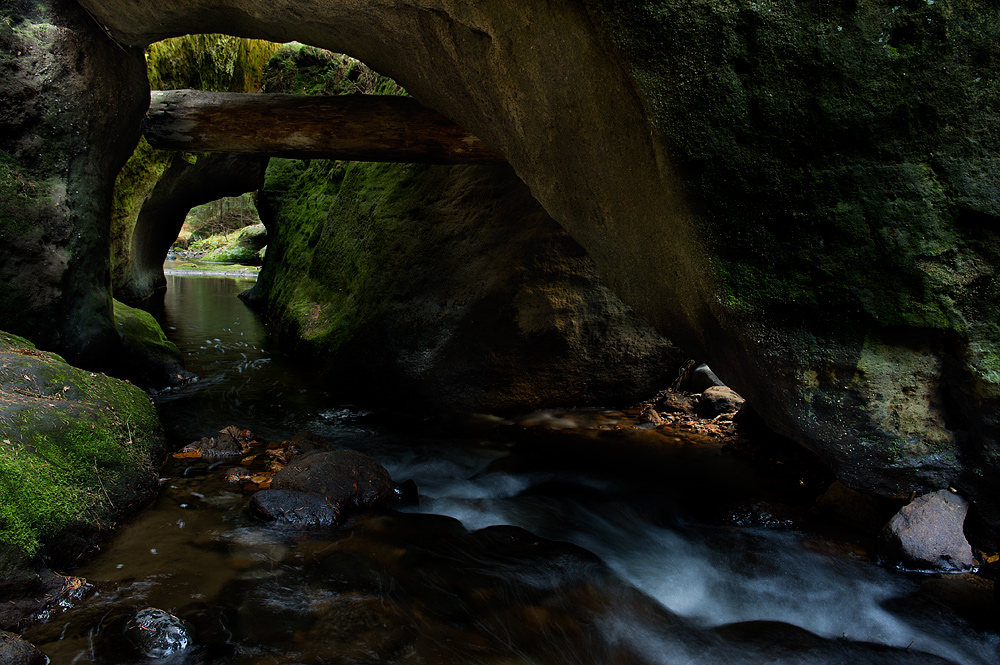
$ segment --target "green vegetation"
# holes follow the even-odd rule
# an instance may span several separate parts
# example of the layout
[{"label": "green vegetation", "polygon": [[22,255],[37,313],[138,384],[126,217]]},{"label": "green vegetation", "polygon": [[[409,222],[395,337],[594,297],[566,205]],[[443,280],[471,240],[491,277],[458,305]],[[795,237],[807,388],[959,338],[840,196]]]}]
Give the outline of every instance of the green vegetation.
[{"label": "green vegetation", "polygon": [[3,498],[0,507],[0,566],[29,561],[69,529],[86,534],[106,530],[125,513],[138,490],[155,486],[155,472],[162,453],[162,436],[155,410],[144,392],[128,383],[72,367],[56,354],[41,352],[23,338],[0,332],[0,486]]},{"label": "green vegetation", "polygon": [[[192,208],[187,215],[177,240],[172,247],[176,250],[195,249],[202,251],[214,249],[227,242],[218,237],[227,238],[234,232],[246,227],[257,225],[261,223],[252,192],[235,197],[225,197],[209,203]],[[212,237],[218,238],[197,248],[193,245]]]},{"label": "green vegetation", "polygon": [[[1000,23],[965,0],[899,3],[686,2],[682,0],[656,0],[642,3],[597,2],[604,23],[621,50],[654,125],[666,140],[701,208],[701,224],[710,245],[723,303],[760,317],[832,322],[850,328],[901,326],[955,330],[982,316],[981,299],[966,277],[996,263],[999,162],[969,159],[969,141],[976,141],[978,155],[997,152],[996,110],[1000,107],[1000,83],[992,74]],[[967,226],[981,215],[979,238],[970,243]]]},{"label": "green vegetation", "polygon": [[115,328],[126,341],[129,346],[141,349],[143,355],[162,361],[181,363],[181,353],[178,347],[168,339],[156,320],[150,313],[143,310],[131,307],[115,300],[114,305]]},{"label": "green vegetation", "polygon": [[261,198],[277,215],[272,248],[277,244],[281,256],[291,259],[287,264],[269,264],[261,276],[262,288],[274,306],[282,326],[315,347],[334,351],[367,320],[367,313],[358,309],[358,302],[378,302],[378,297],[367,298],[361,295],[372,290],[372,279],[391,259],[396,232],[403,220],[420,175],[427,167],[422,165],[276,159],[271,161]]},{"label": "green vegetation", "polygon": [[[190,88],[223,92],[258,92],[262,84],[263,70],[270,57],[281,45],[261,40],[252,40],[223,35],[188,35],[151,44],[146,53],[147,69],[151,87],[155,89]],[[132,237],[142,206],[157,183],[172,165],[181,165],[176,160],[194,164],[199,157],[194,154],[155,150],[142,140],[116,179],[112,216],[112,239],[111,244],[113,284],[118,285],[129,282]],[[258,223],[256,219],[247,223]]]},{"label": "green vegetation", "polygon": [[321,95],[351,94],[356,93],[394,95],[403,95],[406,91],[391,79],[378,74],[359,61],[344,54],[337,54],[314,47],[290,42],[276,51],[264,70],[263,77],[263,91],[270,93],[283,93]]},{"label": "green vegetation", "polygon": [[[376,288],[372,277],[392,259],[393,242],[425,165],[310,160],[271,159],[258,204],[272,216],[275,237],[269,238],[269,251],[276,259],[263,268],[256,293],[265,293],[272,313],[284,329],[305,342],[312,350],[334,351],[364,324],[372,312],[359,309],[359,302],[378,302],[378,297],[362,295]],[[264,91],[303,94],[406,94],[401,87],[353,58],[294,43],[281,46],[265,69]]]},{"label": "green vegetation", "polygon": [[258,92],[261,87],[264,67],[280,45],[272,42],[213,34],[200,34],[169,39],[149,45],[146,52],[149,81],[152,89],[192,89],[221,92]]}]

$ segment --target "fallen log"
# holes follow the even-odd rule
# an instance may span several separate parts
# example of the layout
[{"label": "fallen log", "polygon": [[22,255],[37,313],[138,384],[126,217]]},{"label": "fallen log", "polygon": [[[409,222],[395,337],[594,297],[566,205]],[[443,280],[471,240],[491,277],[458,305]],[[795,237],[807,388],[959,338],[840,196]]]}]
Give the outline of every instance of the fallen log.
[{"label": "fallen log", "polygon": [[262,154],[284,157],[415,163],[464,164],[505,163],[505,159],[482,141],[435,111],[422,105],[411,97],[372,95],[311,96],[307,95],[222,93],[191,90],[165,90],[151,92],[151,104],[144,123],[145,139],[155,148],[193,152],[220,152]]}]

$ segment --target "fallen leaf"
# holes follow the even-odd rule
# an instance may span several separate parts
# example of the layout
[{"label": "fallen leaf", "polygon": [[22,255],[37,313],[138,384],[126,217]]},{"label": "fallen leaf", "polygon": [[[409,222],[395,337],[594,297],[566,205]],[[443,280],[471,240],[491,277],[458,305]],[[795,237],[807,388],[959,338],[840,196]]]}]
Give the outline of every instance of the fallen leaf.
[{"label": "fallen leaf", "polygon": [[183,451],[175,453],[171,456],[178,459],[185,458],[202,458],[202,453],[198,451],[194,450],[188,451]]}]

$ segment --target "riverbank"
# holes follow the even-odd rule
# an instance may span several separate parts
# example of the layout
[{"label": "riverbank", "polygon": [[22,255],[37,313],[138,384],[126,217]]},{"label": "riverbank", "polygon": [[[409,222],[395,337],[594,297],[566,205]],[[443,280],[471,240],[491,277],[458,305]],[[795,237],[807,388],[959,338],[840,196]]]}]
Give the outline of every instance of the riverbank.
[{"label": "riverbank", "polygon": [[262,266],[247,265],[232,263],[224,263],[206,262],[194,260],[169,260],[164,263],[164,276],[189,276],[226,277],[256,280]]}]

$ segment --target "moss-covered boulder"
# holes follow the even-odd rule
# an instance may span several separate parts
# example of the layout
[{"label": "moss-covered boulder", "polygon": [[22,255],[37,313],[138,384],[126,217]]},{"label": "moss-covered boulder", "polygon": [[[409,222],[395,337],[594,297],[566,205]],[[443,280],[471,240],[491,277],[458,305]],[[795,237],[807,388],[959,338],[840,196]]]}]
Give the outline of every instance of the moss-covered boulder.
[{"label": "moss-covered boulder", "polygon": [[116,376],[127,379],[144,388],[155,389],[179,385],[192,376],[183,367],[183,358],[178,347],[168,339],[159,324],[149,312],[128,306],[116,300],[114,304],[115,327],[121,338],[122,346],[110,368]]},{"label": "moss-covered boulder", "polygon": [[[216,240],[216,245],[202,256],[202,260],[217,262],[251,264],[259,264],[261,260],[261,254],[267,244],[267,231],[265,225],[261,223],[248,226],[230,233],[204,239],[210,243]],[[198,241],[192,247],[192,251],[198,251],[204,241]]]},{"label": "moss-covered boulder", "polygon": [[16,590],[25,571],[36,565],[65,565],[88,549],[117,522],[155,494],[158,467],[163,455],[163,438],[158,418],[146,393],[126,382],[70,366],[60,356],[38,350],[25,339],[0,331],[0,594]]}]

